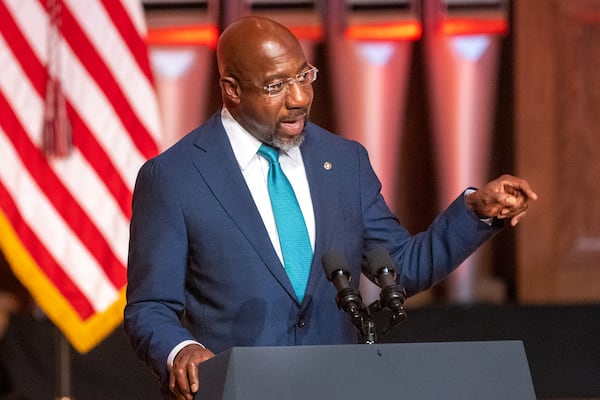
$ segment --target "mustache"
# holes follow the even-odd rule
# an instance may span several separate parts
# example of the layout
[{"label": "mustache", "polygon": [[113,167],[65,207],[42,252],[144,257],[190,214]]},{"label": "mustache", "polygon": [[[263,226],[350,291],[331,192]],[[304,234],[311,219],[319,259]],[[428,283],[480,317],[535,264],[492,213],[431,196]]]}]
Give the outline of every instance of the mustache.
[{"label": "mustache", "polygon": [[286,121],[297,120],[303,118],[307,116],[307,109],[298,109],[297,111],[293,111],[286,115],[285,117],[281,118],[281,121]]}]

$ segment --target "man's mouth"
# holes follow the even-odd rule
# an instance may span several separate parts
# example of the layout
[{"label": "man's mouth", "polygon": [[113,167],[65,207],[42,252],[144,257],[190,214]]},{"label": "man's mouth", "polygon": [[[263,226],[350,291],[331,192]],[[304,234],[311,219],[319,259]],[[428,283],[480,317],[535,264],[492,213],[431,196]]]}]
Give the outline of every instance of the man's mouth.
[{"label": "man's mouth", "polygon": [[283,133],[291,136],[295,136],[299,134],[303,131],[304,127],[304,115],[295,118],[281,121],[280,123]]}]

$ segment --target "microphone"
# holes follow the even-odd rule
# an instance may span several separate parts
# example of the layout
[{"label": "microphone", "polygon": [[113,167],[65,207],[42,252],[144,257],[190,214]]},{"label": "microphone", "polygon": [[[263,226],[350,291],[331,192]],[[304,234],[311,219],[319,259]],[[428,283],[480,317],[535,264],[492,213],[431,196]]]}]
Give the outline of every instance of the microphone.
[{"label": "microphone", "polygon": [[323,265],[327,278],[335,287],[337,291],[336,297],[336,301],[338,308],[348,313],[352,323],[356,327],[365,343],[372,344],[376,342],[376,331],[374,322],[371,321],[368,308],[363,303],[359,290],[350,286],[351,275],[343,255],[334,251],[332,251],[325,254],[322,258]]},{"label": "microphone", "polygon": [[337,252],[332,251],[325,254],[322,258],[323,265],[327,278],[335,287],[337,291],[336,302],[339,308],[355,317],[359,317],[360,312],[362,305],[362,299],[358,290],[350,286],[351,274],[346,266],[347,264],[343,256]]},{"label": "microphone", "polygon": [[405,316],[403,306],[406,296],[405,290],[396,283],[395,277],[396,273],[393,266],[393,262],[388,252],[382,247],[376,247],[366,255],[370,273],[376,280],[376,282],[382,289],[380,293],[380,302],[382,307],[386,308]]}]

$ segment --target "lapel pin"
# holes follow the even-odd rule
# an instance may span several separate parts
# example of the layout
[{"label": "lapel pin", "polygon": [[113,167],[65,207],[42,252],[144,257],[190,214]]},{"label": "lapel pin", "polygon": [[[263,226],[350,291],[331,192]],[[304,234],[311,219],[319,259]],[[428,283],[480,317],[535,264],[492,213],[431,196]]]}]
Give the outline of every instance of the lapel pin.
[{"label": "lapel pin", "polygon": [[330,162],[324,162],[323,167],[326,170],[331,170],[333,166]]}]

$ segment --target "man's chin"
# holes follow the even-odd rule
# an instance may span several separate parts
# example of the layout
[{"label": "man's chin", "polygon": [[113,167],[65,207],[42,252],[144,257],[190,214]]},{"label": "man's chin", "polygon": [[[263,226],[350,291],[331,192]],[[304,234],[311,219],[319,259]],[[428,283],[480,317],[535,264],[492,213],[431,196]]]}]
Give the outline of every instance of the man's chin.
[{"label": "man's chin", "polygon": [[284,137],[274,136],[273,139],[272,145],[277,148],[287,151],[293,148],[300,146],[304,139],[304,133],[302,132],[301,134],[291,137]]}]

